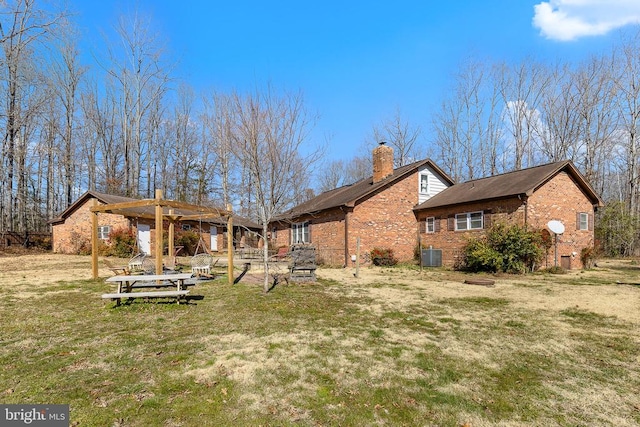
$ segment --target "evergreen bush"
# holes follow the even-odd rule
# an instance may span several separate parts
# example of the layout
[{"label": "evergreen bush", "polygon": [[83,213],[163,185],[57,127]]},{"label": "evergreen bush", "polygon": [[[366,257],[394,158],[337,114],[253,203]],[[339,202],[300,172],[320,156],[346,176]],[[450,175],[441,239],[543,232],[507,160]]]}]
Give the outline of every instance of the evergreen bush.
[{"label": "evergreen bush", "polygon": [[543,238],[539,231],[530,231],[517,225],[509,225],[502,223],[495,223],[487,232],[485,236],[470,240],[464,249],[465,257],[465,267],[473,271],[478,271],[518,273],[524,273],[528,270],[534,270],[537,264],[543,257],[545,250]]}]

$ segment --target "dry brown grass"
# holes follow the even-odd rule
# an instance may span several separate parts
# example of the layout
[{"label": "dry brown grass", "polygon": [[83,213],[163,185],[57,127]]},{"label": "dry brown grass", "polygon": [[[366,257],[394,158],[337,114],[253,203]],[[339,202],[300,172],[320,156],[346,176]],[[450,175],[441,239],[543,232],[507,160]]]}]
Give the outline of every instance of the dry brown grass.
[{"label": "dry brown grass", "polygon": [[[201,425],[256,424],[293,425],[503,425],[639,425],[640,401],[636,390],[640,382],[640,286],[615,284],[640,282],[640,270],[632,261],[605,261],[592,271],[556,275],[498,276],[494,287],[464,285],[465,274],[443,270],[418,270],[406,268],[363,268],[355,279],[353,269],[318,269],[321,284],[279,285],[271,296],[262,295],[260,268],[253,268],[236,287],[223,282],[197,286],[194,292],[204,294],[203,301],[188,307],[139,303],[114,309],[98,300],[105,283],[90,282],[90,257],[42,254],[0,257],[0,297],[12,305],[2,311],[8,345],[0,351],[1,358],[28,376],[44,370],[56,386],[73,377],[78,383],[80,397],[70,391],[62,395],[73,402],[75,414],[89,425],[102,425],[103,420],[121,425],[198,425],[197,413],[217,404],[217,411]],[[41,399],[51,396],[23,378],[18,381],[8,367],[0,376],[9,385],[0,387],[0,399],[9,400],[24,396]],[[59,321],[55,333],[43,334],[42,326]],[[27,354],[35,354],[41,366],[32,366]],[[113,273],[102,267],[99,273],[105,278]],[[63,298],[61,292],[74,294]]]}]

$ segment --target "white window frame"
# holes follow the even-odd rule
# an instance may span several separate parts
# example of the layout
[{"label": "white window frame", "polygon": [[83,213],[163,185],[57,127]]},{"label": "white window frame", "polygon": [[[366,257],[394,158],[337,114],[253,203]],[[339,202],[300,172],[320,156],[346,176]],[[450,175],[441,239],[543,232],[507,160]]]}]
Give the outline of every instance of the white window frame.
[{"label": "white window frame", "polygon": [[[475,212],[471,212],[459,214],[455,214],[455,231],[480,230],[484,228],[484,216],[483,211],[477,211]],[[472,218],[479,215],[480,221],[480,226],[472,226],[477,222],[477,218]]]},{"label": "white window frame", "polygon": [[[419,180],[418,184],[419,188],[419,194],[426,195],[430,194],[429,193],[429,174],[425,172],[420,172],[419,175]],[[423,192],[423,179],[424,179],[426,183],[426,187]]]},{"label": "white window frame", "polygon": [[108,240],[110,232],[111,232],[111,226],[109,225],[101,225],[103,226],[98,226],[97,233],[98,231],[98,238],[101,240]]},{"label": "white window frame", "polygon": [[579,215],[579,230],[584,231],[590,230],[589,229],[589,214],[586,212],[580,212]]},{"label": "white window frame", "polygon": [[435,217],[427,217],[425,223],[426,221],[425,228],[425,232],[429,234],[434,233],[435,233]]},{"label": "white window frame", "polygon": [[291,244],[303,243],[304,244],[310,243],[309,226],[309,221],[304,221],[306,222],[292,223],[291,228]]}]

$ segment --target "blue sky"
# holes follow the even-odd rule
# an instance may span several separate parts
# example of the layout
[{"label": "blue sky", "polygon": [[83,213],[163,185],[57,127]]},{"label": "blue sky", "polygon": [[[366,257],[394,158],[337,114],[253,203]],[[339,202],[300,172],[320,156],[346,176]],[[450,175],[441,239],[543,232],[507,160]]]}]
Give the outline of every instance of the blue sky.
[{"label": "blue sky", "polygon": [[640,0],[436,0],[382,2],[360,1],[231,1],[197,0],[178,2],[174,0],[98,1],[70,0],[82,30],[83,46],[102,45],[101,32],[111,29],[120,15],[138,9],[151,17],[157,31],[166,42],[169,55],[178,61],[176,74],[198,90],[215,89],[223,91],[235,88],[242,91],[270,82],[279,87],[304,92],[308,108],[320,115],[311,137],[314,144],[328,141],[330,157],[348,159],[357,154],[373,126],[390,117],[399,109],[406,120],[427,130],[432,112],[452,84],[451,75],[467,57],[494,62],[505,61],[515,63],[528,56],[550,61],[577,61],[611,47],[618,29],[640,24]]}]

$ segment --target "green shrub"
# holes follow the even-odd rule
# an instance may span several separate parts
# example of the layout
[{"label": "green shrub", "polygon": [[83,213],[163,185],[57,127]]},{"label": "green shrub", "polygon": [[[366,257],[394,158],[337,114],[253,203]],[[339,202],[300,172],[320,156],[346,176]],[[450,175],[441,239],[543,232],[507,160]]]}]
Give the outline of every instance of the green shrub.
[{"label": "green shrub", "polygon": [[385,249],[381,248],[374,248],[371,252],[371,259],[373,264],[377,266],[393,266],[398,263],[398,259],[394,255],[392,249],[388,248]]},{"label": "green shrub", "polygon": [[475,239],[468,243],[465,248],[465,256],[466,262],[465,267],[473,271],[484,271],[493,272],[502,271],[502,258],[501,254],[491,247],[485,239]]},{"label": "green shrub", "polygon": [[528,270],[533,270],[544,255],[545,247],[541,233],[537,231],[530,231],[517,225],[509,225],[501,223],[497,223],[487,231],[486,235],[480,238],[471,240],[465,247],[465,267],[473,271],[484,271],[495,272],[499,271],[511,273],[524,273]]}]

